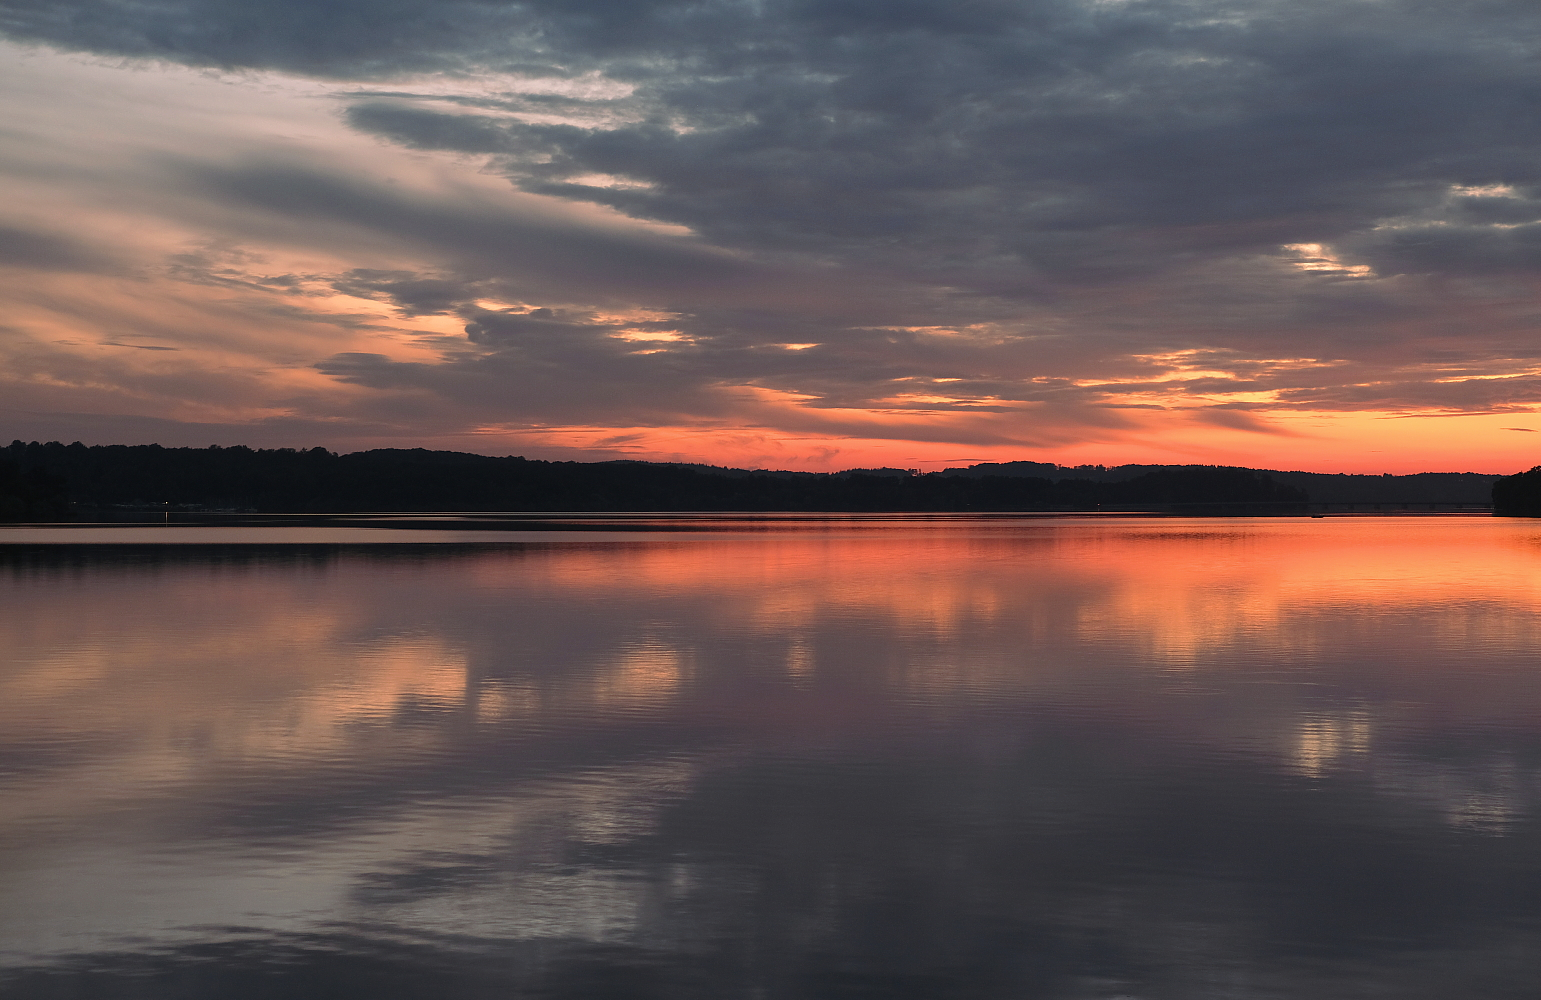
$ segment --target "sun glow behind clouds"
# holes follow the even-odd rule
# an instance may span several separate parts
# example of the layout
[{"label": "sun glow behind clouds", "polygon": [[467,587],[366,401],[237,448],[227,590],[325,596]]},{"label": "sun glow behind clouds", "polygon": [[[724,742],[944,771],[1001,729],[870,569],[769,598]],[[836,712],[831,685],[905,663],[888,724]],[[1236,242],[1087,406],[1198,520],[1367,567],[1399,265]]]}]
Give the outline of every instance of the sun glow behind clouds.
[{"label": "sun glow behind clouds", "polygon": [[1321,244],[1289,244],[1281,248],[1291,253],[1290,264],[1302,271],[1344,277],[1365,277],[1372,276],[1374,270],[1368,265],[1346,264],[1335,254]]}]

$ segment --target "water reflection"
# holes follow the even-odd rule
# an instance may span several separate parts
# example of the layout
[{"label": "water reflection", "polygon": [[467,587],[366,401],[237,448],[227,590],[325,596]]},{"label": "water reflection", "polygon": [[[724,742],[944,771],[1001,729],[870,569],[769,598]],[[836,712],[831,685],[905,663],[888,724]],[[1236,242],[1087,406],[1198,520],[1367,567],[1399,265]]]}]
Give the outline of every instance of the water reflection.
[{"label": "water reflection", "polygon": [[1537,972],[1532,896],[1541,878],[1535,807],[1541,788],[1540,696],[1533,652],[1541,635],[1541,529],[1514,520],[1388,519],[838,525],[760,534],[676,534],[453,546],[0,546],[0,920],[13,996],[50,996],[852,996],[1191,997],[1528,995]]}]

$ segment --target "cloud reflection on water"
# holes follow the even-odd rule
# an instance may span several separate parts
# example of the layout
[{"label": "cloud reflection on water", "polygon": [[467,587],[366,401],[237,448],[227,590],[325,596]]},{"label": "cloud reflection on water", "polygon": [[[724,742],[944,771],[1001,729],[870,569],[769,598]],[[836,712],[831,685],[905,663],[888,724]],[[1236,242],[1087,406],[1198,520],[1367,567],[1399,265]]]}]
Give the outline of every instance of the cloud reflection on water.
[{"label": "cloud reflection on water", "polygon": [[[651,539],[646,542],[281,554],[10,552],[0,642],[4,777],[5,940],[62,961],[17,979],[26,998],[66,982],[110,996],[119,963],[181,969],[200,948],[221,949],[232,976],[262,955],[346,953],[366,967],[391,934],[470,959],[464,975],[547,996],[617,971],[674,996],[755,985],[771,996],[826,996],[851,987],[919,997],[946,985],[1032,996],[1356,994],[1419,961],[1428,984],[1492,948],[1526,946],[1541,769],[1534,663],[1541,551],[1527,522],[1388,519],[939,525]],[[1437,996],[1414,975],[1397,973],[1399,996]],[[309,995],[269,968],[272,995]],[[270,949],[242,953],[234,927]]]}]

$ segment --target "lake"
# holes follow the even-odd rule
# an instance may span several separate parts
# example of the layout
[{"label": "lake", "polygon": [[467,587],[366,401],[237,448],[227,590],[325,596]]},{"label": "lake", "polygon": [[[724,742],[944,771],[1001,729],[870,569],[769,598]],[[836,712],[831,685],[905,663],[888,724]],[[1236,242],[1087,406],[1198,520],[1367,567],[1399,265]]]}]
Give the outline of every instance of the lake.
[{"label": "lake", "polygon": [[1476,517],[1182,518],[830,518],[572,523],[555,531],[323,526],[0,528],[0,990],[9,998],[368,998],[1054,998],[1531,998],[1541,977],[1541,521]]}]

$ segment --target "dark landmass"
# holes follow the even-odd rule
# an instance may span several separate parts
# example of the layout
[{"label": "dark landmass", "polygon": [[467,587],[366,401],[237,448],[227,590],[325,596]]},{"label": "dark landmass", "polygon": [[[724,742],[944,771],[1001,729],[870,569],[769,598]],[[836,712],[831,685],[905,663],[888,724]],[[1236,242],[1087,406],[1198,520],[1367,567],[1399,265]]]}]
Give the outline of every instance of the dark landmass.
[{"label": "dark landmass", "polygon": [[904,470],[851,470],[837,474],[756,472],[634,462],[577,463],[491,457],[451,452],[386,449],[339,455],[321,449],[177,448],[14,443],[1,454],[26,474],[60,477],[67,483],[68,499],[79,507],[174,507],[188,509],[308,513],[438,511],[967,511],[1144,510],[1176,504],[1225,505],[1243,504],[1298,505],[1306,494],[1248,469],[1205,467],[1147,472],[1121,482],[1012,476],[913,476]]},{"label": "dark landmass", "polygon": [[556,462],[417,449],[384,449],[340,455],[322,449],[178,448],[16,442],[0,452],[0,520],[60,520],[70,510],[172,508],[182,510],[284,513],[705,511],[834,512],[917,511],[1175,511],[1191,513],[1306,513],[1306,504],[1487,503],[1496,476],[1462,473],[1403,476],[1348,476],[1207,466],[1062,467],[1033,462],[989,463],[919,476],[902,469],[856,469],[830,474],[627,461],[590,463]]},{"label": "dark landmass", "polygon": [[1496,515],[1541,517],[1541,465],[1524,472],[1495,481],[1492,490],[1493,511]]},{"label": "dark landmass", "polygon": [[[1331,474],[1294,471],[1255,470],[1267,475],[1276,482],[1304,490],[1311,502],[1339,504],[1410,503],[1487,504],[1494,484],[1501,476],[1475,473],[1423,473],[1399,476],[1389,475]],[[978,464],[964,469],[948,469],[935,475],[951,477],[1006,476],[1031,476],[1057,480],[1073,478],[1102,482],[1124,482],[1152,472],[1204,468],[1200,466],[1166,466],[1144,465],[1062,467],[1045,463],[1014,462]]]},{"label": "dark landmass", "polygon": [[0,522],[41,521],[58,520],[70,516],[70,504],[67,497],[65,480],[38,467],[23,468],[19,463],[0,459]]}]

